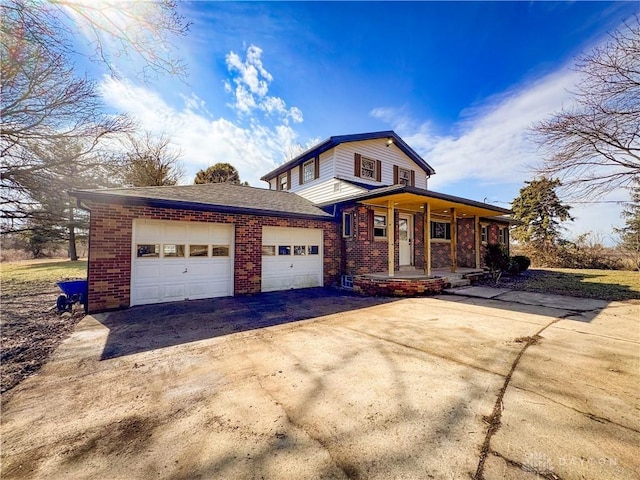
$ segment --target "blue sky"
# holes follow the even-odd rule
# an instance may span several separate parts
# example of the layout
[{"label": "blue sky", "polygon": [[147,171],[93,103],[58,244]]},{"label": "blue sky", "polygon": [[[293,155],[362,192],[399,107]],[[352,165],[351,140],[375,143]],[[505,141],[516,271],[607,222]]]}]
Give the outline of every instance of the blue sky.
[{"label": "blue sky", "polygon": [[[178,2],[178,10],[193,24],[187,37],[175,41],[176,51],[188,63],[189,77],[184,81],[166,76],[145,84],[135,77],[135,59],[120,64],[121,80],[99,75],[101,92],[111,109],[130,112],[145,129],[168,133],[181,151],[186,175],[181,183],[191,183],[196,171],[218,162],[231,162],[252,186],[267,186],[258,178],[289,158],[300,148],[333,135],[393,129],[418,151],[437,171],[430,183],[431,189],[506,206],[533,175],[531,168],[539,159],[527,133],[528,126],[566,105],[577,74],[571,68],[576,55],[590,50],[639,8],[635,2],[196,2]],[[612,225],[619,225],[621,206],[609,203],[575,205],[576,222],[570,226],[568,237],[591,230],[609,236]],[[617,200],[629,198],[625,191],[617,191],[600,200]]]}]

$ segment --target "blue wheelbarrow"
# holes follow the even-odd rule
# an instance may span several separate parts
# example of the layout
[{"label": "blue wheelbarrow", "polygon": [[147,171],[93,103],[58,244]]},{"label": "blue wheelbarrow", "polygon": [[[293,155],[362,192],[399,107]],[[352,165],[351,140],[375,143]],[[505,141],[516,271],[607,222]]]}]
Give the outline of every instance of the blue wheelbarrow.
[{"label": "blue wheelbarrow", "polygon": [[56,282],[56,285],[64,292],[57,298],[56,305],[57,310],[61,313],[67,311],[71,311],[74,304],[77,303],[81,303],[84,307],[86,312],[87,307],[88,291],[88,280],[70,280],[68,281],[64,281]]}]

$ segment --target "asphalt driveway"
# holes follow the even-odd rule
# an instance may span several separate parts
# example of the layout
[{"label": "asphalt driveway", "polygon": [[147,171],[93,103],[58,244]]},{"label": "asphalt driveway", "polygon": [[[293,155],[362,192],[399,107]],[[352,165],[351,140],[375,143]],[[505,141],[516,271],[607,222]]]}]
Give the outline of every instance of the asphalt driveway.
[{"label": "asphalt driveway", "polygon": [[321,289],[133,308],[126,311],[85,317],[39,373],[3,396],[1,478],[202,479],[415,479],[502,478],[525,479],[640,478],[640,392],[640,304],[587,302],[501,292],[493,298],[450,296],[396,300],[358,297]]}]

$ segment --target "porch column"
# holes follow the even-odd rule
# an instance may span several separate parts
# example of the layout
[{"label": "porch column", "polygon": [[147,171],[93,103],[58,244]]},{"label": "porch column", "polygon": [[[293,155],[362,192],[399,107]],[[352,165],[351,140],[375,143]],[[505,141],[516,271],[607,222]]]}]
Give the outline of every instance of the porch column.
[{"label": "porch column", "polygon": [[394,204],[393,200],[388,200],[387,217],[387,227],[388,249],[388,273],[389,277],[394,277],[395,261],[395,251],[394,247],[395,243],[395,219]]},{"label": "porch column", "polygon": [[451,237],[450,246],[451,268],[451,272],[454,273],[456,272],[457,262],[457,229],[456,212],[455,208],[451,208],[450,219],[451,219],[450,228]]},{"label": "porch column", "polygon": [[480,249],[481,245],[481,233],[480,226],[479,215],[475,215],[475,268],[481,268],[481,253]]},{"label": "porch column", "polygon": [[430,233],[431,213],[430,204],[425,203],[424,208],[424,255],[425,275],[430,277],[431,273],[431,242]]}]

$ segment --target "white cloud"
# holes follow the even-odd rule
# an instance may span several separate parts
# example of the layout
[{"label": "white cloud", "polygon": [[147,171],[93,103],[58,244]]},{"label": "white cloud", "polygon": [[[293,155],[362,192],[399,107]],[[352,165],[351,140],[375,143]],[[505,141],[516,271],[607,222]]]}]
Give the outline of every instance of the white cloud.
[{"label": "white cloud", "polygon": [[246,51],[246,58],[244,62],[239,55],[231,51],[226,57],[226,63],[229,72],[232,76],[232,80],[235,85],[235,90],[230,81],[225,81],[224,86],[225,90],[234,95],[235,102],[230,106],[242,114],[251,114],[256,110],[260,110],[269,116],[277,117],[286,123],[291,119],[295,124],[303,121],[302,111],[296,107],[287,108],[286,102],[282,98],[267,95],[269,86],[274,77],[264,68],[261,57],[263,49],[251,44]]},{"label": "white cloud", "polygon": [[539,81],[490,99],[479,107],[463,112],[463,119],[457,126],[459,131],[456,135],[440,136],[433,134],[429,123],[419,124],[409,118],[402,109],[379,108],[370,112],[373,116],[388,122],[434,167],[437,173],[432,179],[431,184],[436,190],[452,183],[467,179],[489,183],[522,182],[532,177],[528,167],[539,161],[534,146],[528,136],[528,129],[532,124],[545,118],[557,110],[568,97],[567,89],[575,82],[575,72],[564,70],[560,73],[549,75]]},{"label": "white cloud", "polygon": [[142,128],[157,133],[166,132],[182,153],[182,160],[185,167],[185,175],[181,183],[192,183],[197,171],[219,162],[229,162],[237,168],[243,181],[248,181],[253,186],[266,187],[266,183],[259,180],[260,176],[284,162],[286,153],[295,149],[297,134],[288,124],[283,123],[271,126],[252,121],[245,127],[224,118],[216,118],[207,111],[205,103],[195,95],[182,96],[184,104],[177,108],[170,105],[157,93],[146,87],[138,86],[128,81],[119,81],[105,76],[100,84],[101,92],[106,102],[117,110],[129,113],[139,123]]},{"label": "white cloud", "polygon": [[[464,111],[460,122],[456,125],[457,133],[444,136],[436,135],[430,123],[415,121],[407,112],[407,108],[377,108],[370,112],[373,117],[389,123],[437,172],[430,180],[429,187],[437,191],[445,191],[453,185],[462,182],[476,187],[468,194],[471,198],[486,196],[506,201],[516,196],[518,192],[514,185],[522,185],[534,175],[532,167],[540,163],[540,159],[529,133],[529,127],[536,122],[544,119],[560,109],[570,98],[569,91],[577,80],[577,73],[567,68],[489,99],[478,107]],[[567,238],[574,238],[585,232],[601,233],[610,244],[612,228],[623,223],[620,218],[621,206],[615,203],[592,203],[588,204],[574,204],[572,212],[577,221],[565,223]],[[603,197],[598,201],[627,200],[628,194],[625,190],[619,189]]]}]

